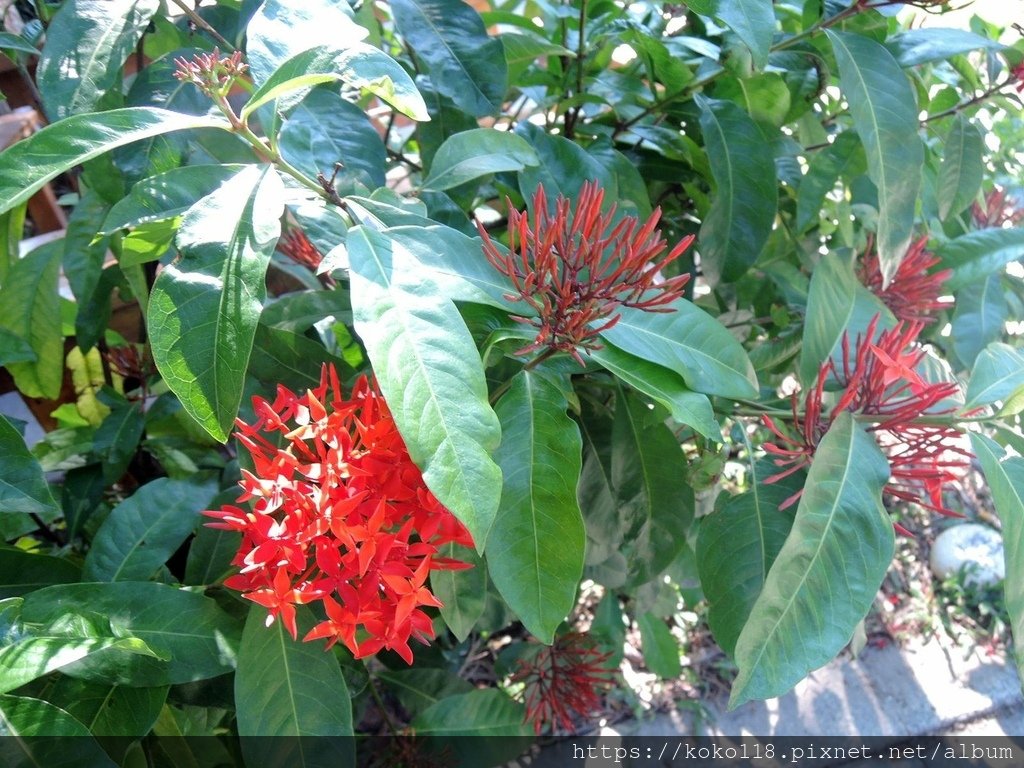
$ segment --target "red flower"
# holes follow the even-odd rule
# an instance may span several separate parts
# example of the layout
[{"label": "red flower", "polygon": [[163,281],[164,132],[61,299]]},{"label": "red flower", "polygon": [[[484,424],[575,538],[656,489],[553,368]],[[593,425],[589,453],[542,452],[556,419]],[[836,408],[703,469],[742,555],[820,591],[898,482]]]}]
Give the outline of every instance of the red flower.
[{"label": "red flower", "polygon": [[303,640],[328,639],[328,647],[340,641],[358,658],[389,648],[411,663],[410,636],[425,643],[434,636],[431,619],[421,608],[441,606],[425,585],[431,569],[460,569],[466,565],[437,555],[439,546],[452,542],[472,547],[469,532],[426,488],[419,468],[413,463],[378,388],[360,376],[349,397],[344,399],[335,368],[324,366],[320,386],[300,397],[281,385],[274,402],[253,398],[257,420],[252,426],[238,420],[236,438],[252,456],[254,472],[243,471],[241,502],[252,500],[252,512],[230,505],[204,513],[218,520],[208,526],[239,531],[243,541],[233,561],[241,570],[224,583],[269,610],[268,625],[279,616],[294,639],[297,634],[294,605],[322,600],[327,616]]},{"label": "red flower", "polygon": [[597,688],[609,685],[613,673],[605,666],[612,654],[599,652],[589,637],[581,632],[571,632],[556,638],[551,646],[540,648],[531,658],[519,661],[516,672],[510,677],[511,681],[525,683],[524,698],[526,709],[526,721],[533,722],[535,733],[540,734],[543,725],[560,726],[564,731],[574,732],[572,713],[586,718],[599,710],[601,701]]},{"label": "red flower", "polygon": [[1021,61],[1018,65],[1012,68],[1010,74],[1011,81],[1017,81],[1016,89],[1018,93],[1024,93],[1024,61]]},{"label": "red flower", "polygon": [[560,195],[555,202],[555,214],[550,215],[544,187],[539,185],[533,199],[532,216],[509,207],[509,253],[501,253],[481,224],[477,223],[486,257],[496,269],[510,278],[517,292],[506,296],[511,301],[523,301],[536,312],[537,317],[513,317],[518,321],[535,326],[539,330],[535,341],[516,352],[521,355],[542,348],[569,353],[583,365],[579,350],[600,349],[594,338],[619,320],[618,307],[632,307],[655,312],[671,312],[666,305],[679,298],[690,275],[685,274],[662,281],[659,272],[680,256],[693,240],[693,235],[685,238],[663,257],[667,244],[655,229],[662,213],[658,208],[639,229],[637,217],[625,216],[615,225],[615,204],[602,214],[604,191],[594,182],[585,182],[581,189],[575,211],[570,215],[570,200]]},{"label": "red flower", "polygon": [[938,300],[942,293],[942,285],[953,273],[948,269],[931,274],[926,271],[940,263],[940,259],[925,250],[928,239],[926,235],[911,245],[888,286],[883,288],[883,279],[878,254],[869,246],[864,256],[859,275],[861,282],[885,304],[899,320],[908,322],[929,323],[934,321],[933,313],[941,310],[948,306]]},{"label": "red flower", "polygon": [[292,229],[280,239],[277,245],[277,250],[298,264],[306,267],[315,272],[324,257],[301,229]]},{"label": "red flower", "polygon": [[[923,325],[919,323],[900,323],[894,328],[876,333],[879,317],[875,316],[852,350],[847,335],[843,336],[841,370],[830,360],[821,366],[814,386],[806,393],[803,414],[798,413],[796,395],[792,402],[795,437],[787,434],[767,415],[762,419],[779,441],[764,444],[765,450],[776,457],[775,464],[784,470],[766,479],[769,484],[810,465],[818,444],[839,413],[846,411],[861,415],[868,431],[874,433],[890,464],[891,478],[884,492],[891,497],[916,503],[945,515],[960,516],[943,505],[941,491],[946,484],[957,480],[956,470],[967,466],[967,453],[955,444],[960,433],[950,425],[934,422],[930,418],[952,413],[956,407],[946,407],[943,403],[958,394],[958,384],[951,382],[928,382],[916,372],[926,352],[915,344]],[[824,393],[828,381],[838,381],[841,391],[833,407],[825,414]],[[784,509],[801,496],[799,492],[782,503]]]},{"label": "red flower", "polygon": [[[972,204],[972,216],[977,227],[981,228],[1000,227],[1007,223],[1015,225],[1024,220],[1024,208],[1019,205],[1017,200],[1008,196],[1006,189],[995,187],[985,195],[985,204],[984,208],[976,202]],[[1020,67],[1024,70],[1024,62]]]}]

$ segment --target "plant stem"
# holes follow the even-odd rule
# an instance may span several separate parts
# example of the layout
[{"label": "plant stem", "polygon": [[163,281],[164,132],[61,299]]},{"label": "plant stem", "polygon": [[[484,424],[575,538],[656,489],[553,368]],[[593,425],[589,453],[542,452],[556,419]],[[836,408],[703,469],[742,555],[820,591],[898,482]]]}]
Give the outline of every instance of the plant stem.
[{"label": "plant stem", "polygon": [[237,49],[228,41],[207,22],[193,9],[189,8],[184,0],[172,0],[185,14],[194,25],[202,29],[212,36],[221,45],[229,52],[233,52]]},{"label": "plant stem", "polygon": [[[557,350],[548,347],[545,351],[525,364],[521,370],[520,373],[534,369],[546,360],[557,354]],[[512,377],[501,384],[490,396],[489,401],[491,405],[495,405],[500,398],[510,387],[515,377]]]},{"label": "plant stem", "polygon": [[399,735],[399,731],[391,717],[376,687],[376,680],[371,673],[368,685],[372,696],[391,734],[396,736]]}]

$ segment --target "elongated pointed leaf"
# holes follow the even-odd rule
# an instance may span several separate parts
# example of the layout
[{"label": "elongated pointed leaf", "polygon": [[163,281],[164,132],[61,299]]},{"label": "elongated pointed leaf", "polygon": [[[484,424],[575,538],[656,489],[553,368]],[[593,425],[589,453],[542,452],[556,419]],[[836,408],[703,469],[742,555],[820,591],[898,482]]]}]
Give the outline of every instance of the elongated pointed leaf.
[{"label": "elongated pointed leaf", "polygon": [[0,50],[9,51],[13,51],[35,55],[39,54],[39,50],[27,40],[19,35],[6,32],[0,32]]},{"label": "elongated pointed leaf", "polygon": [[[394,670],[384,669],[375,675],[386,683],[413,718],[426,709],[451,695],[469,693],[474,687],[465,680],[444,669],[420,668]],[[485,589],[481,597],[487,594]]]},{"label": "elongated pointed leaf", "polygon": [[923,28],[904,30],[890,37],[885,41],[885,45],[902,67],[910,67],[933,61],[945,61],[955,56],[975,50],[998,50],[1005,47],[997,41],[986,38],[964,29],[946,28]]},{"label": "elongated pointed leaf", "polygon": [[487,390],[479,354],[466,327],[452,301],[441,294],[433,280],[416,268],[414,259],[385,236],[363,226],[350,230],[347,239],[351,266],[351,292],[355,328],[367,350],[382,391],[414,461],[423,469],[425,482],[441,502],[468,527],[478,550],[482,551],[497,510],[502,474],[488,453],[500,442],[500,425],[487,400]]},{"label": "elongated pointed leaf", "polygon": [[756,378],[751,364],[743,348],[723,326],[702,310],[683,298],[668,305],[672,312],[654,313],[628,308],[622,309],[620,321],[612,328],[603,332],[601,336],[622,350],[681,374],[688,388],[704,394],[743,398],[756,396]]},{"label": "elongated pointed leaf", "polygon": [[0,414],[0,455],[3,459],[0,463],[0,513],[33,513],[39,515],[55,515],[61,512],[53,496],[39,464],[27,447],[21,435],[7,419]]},{"label": "elongated pointed leaf", "polygon": [[[252,606],[242,636],[234,688],[238,729],[247,764],[255,767],[292,765],[302,768],[346,764],[344,758],[353,748],[350,740],[324,738],[353,736],[352,711],[346,683],[336,656],[325,652],[319,643],[303,643],[300,638],[313,627],[315,620],[307,607],[297,606],[296,614],[300,640],[293,640],[280,620],[266,627],[266,610],[259,606]],[[270,748],[265,740],[246,741],[246,737],[291,737],[276,739]]]},{"label": "elongated pointed leaf", "polygon": [[983,280],[966,286],[957,292],[951,324],[953,333],[953,349],[962,366],[973,373],[975,362],[983,350],[991,343],[997,342],[1004,337],[1009,313],[1009,308],[1001,277],[997,272]]},{"label": "elongated pointed leaf", "polygon": [[49,585],[75,582],[80,579],[82,569],[68,560],[43,554],[30,553],[19,549],[3,547],[0,551],[0,599],[18,596]]},{"label": "elongated pointed leaf", "polygon": [[280,231],[284,188],[275,170],[250,166],[192,207],[185,215],[176,241],[183,258],[164,269],[157,278],[149,301],[148,325],[155,364],[188,413],[214,438],[225,442],[238,410],[242,394],[244,377],[266,291],[265,272]]},{"label": "elongated pointed leaf", "polygon": [[717,0],[714,15],[731,28],[750,50],[756,68],[763,69],[767,63],[775,26],[774,8],[771,0]]},{"label": "elongated pointed leaf", "polygon": [[487,572],[484,562],[474,550],[450,543],[440,548],[441,556],[457,560],[473,566],[463,570],[433,570],[430,577],[431,588],[434,594],[443,604],[440,613],[446,624],[460,642],[465,640],[482,614],[486,603],[487,587]]},{"label": "elongated pointed leaf", "polygon": [[841,413],[819,444],[798,507],[792,529],[769,572],[763,588],[736,643],[736,663],[740,670],[730,698],[730,708],[754,698],[769,698],[783,694],[807,674],[832,659],[850,639],[870,607],[894,554],[894,531],[880,494],[889,477],[888,462],[872,438],[858,425],[851,414]]},{"label": "elongated pointed leaf", "polygon": [[122,66],[148,27],[150,19],[160,6],[159,0],[68,0],[60,8],[47,27],[45,44],[40,58],[36,80],[48,115],[51,121],[94,110],[108,90],[121,88]]},{"label": "elongated pointed leaf", "polygon": [[429,174],[423,185],[426,189],[445,190],[487,175],[504,171],[521,171],[524,167],[537,165],[539,161],[536,151],[521,137],[512,133],[483,128],[457,133],[446,140],[437,151],[431,164]]},{"label": "elongated pointed leaf", "polygon": [[771,233],[777,207],[777,186],[772,151],[760,129],[743,109],[732,102],[697,98],[701,110],[700,123],[716,188],[711,207],[704,220],[698,242],[704,273],[712,283],[733,282],[743,276],[757,258]]},{"label": "elongated pointed leaf", "polygon": [[166,700],[168,691],[166,686],[137,688],[93,682],[60,676],[46,695],[50,702],[62,708],[88,728],[94,736],[120,736],[138,738],[145,736],[152,727]]},{"label": "elongated pointed leaf", "polygon": [[500,508],[488,542],[487,559],[489,572],[496,587],[530,632],[547,644],[552,642],[555,630],[572,608],[582,571],[586,536],[576,494],[580,476],[582,443],[577,425],[566,414],[567,401],[560,387],[540,374],[526,371],[518,374],[496,408],[502,427],[502,442],[496,454],[504,479]]},{"label": "elongated pointed leaf", "polygon": [[649,612],[639,617],[638,624],[640,631],[644,660],[648,669],[662,679],[673,679],[678,678],[682,670],[679,644],[663,620]]},{"label": "elongated pointed leaf", "polygon": [[983,158],[984,140],[980,128],[961,113],[955,120],[944,145],[943,160],[937,184],[937,192],[939,215],[941,219],[957,215],[973,201],[981,187],[985,171]]},{"label": "elongated pointed leaf", "polygon": [[203,127],[230,129],[226,121],[212,117],[187,115],[152,107],[132,107],[100,113],[76,115],[45,128],[0,153],[0,214],[27,200],[44,185],[59,174],[113,149],[145,138],[174,131]]},{"label": "elongated pointed leaf", "polygon": [[797,229],[803,233],[819,220],[826,196],[833,188],[840,177],[847,174],[854,176],[866,171],[866,161],[863,146],[854,132],[846,131],[839,134],[833,142],[815,154],[809,165],[807,172],[801,180],[798,191],[796,223]]},{"label": "elongated pointed leaf", "polygon": [[1024,353],[1000,341],[990,345],[979,354],[974,364],[968,384],[964,409],[968,410],[1006,399],[1024,385]]},{"label": "elongated pointed leaf", "polygon": [[[37,768],[42,765],[51,768],[116,768],[117,764],[110,758],[84,725],[63,709],[40,699],[3,694],[0,698],[0,730],[7,738],[0,739],[0,763],[11,768]],[[70,750],[66,739],[52,737],[74,737],[75,748]]]},{"label": "elongated pointed leaf", "polygon": [[[522,705],[514,701],[503,691],[494,689],[485,689],[447,697],[423,712],[413,720],[411,726],[418,735],[431,737],[482,736],[525,736],[531,733],[524,721],[524,711]],[[487,760],[484,764],[495,764]],[[477,749],[484,745],[476,744]]]},{"label": "elongated pointed leaf", "polygon": [[937,246],[936,253],[941,259],[941,268],[951,268],[954,274],[943,284],[946,290],[955,291],[984,279],[1008,263],[1024,257],[1024,227],[990,228],[967,233]]},{"label": "elongated pointed leaf", "polygon": [[1002,447],[983,435],[972,433],[971,439],[973,450],[979,461],[992,494],[993,503],[1002,525],[1006,574],[1004,589],[1007,610],[1009,614],[1014,641],[1014,656],[1019,674],[1024,678],[1024,594],[1024,459],[1018,456],[1006,458]]},{"label": "elongated pointed leaf", "polygon": [[886,283],[893,277],[910,243],[924,157],[923,146],[919,136],[915,94],[899,65],[885,47],[871,39],[857,34],[827,30],[838,64],[841,86],[852,113],[854,125],[866,151],[869,176],[878,189],[878,218],[877,245],[882,272]]}]

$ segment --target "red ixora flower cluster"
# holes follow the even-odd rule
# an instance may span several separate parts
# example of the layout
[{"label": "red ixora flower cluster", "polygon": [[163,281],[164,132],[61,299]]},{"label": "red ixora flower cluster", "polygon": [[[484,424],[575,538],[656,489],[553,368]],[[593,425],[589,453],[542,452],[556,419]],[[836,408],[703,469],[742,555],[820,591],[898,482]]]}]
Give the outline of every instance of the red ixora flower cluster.
[{"label": "red ixora flower cluster", "polygon": [[[779,441],[765,444],[764,449],[775,456],[775,464],[785,469],[764,481],[771,483],[810,465],[818,444],[839,413],[846,411],[862,415],[868,431],[874,433],[890,464],[891,478],[884,492],[891,497],[915,503],[944,515],[960,516],[943,505],[942,487],[958,479],[955,470],[967,467],[969,454],[956,444],[960,433],[950,425],[930,422],[921,418],[949,414],[957,409],[942,404],[959,393],[959,386],[953,382],[928,382],[916,371],[926,352],[915,343],[923,324],[906,322],[876,334],[879,317],[876,315],[852,349],[847,335],[843,336],[841,369],[831,359],[821,366],[815,384],[805,395],[803,416],[797,411],[798,397],[793,396],[793,418],[796,437],[788,435],[767,414],[761,418]],[[825,414],[825,386],[831,379],[843,387],[833,407]],[[783,509],[799,498],[800,491],[782,504]]]},{"label": "red ixora flower cluster", "polygon": [[430,570],[469,567],[438,555],[439,546],[452,542],[472,547],[469,531],[427,490],[419,468],[413,463],[380,391],[362,376],[345,399],[334,367],[324,366],[320,386],[300,397],[281,385],[274,403],[254,397],[255,424],[238,423],[237,440],[252,454],[254,472],[243,470],[241,502],[252,500],[252,512],[230,504],[205,514],[218,520],[208,526],[241,532],[243,541],[233,561],[242,570],[224,583],[269,610],[268,624],[279,617],[294,639],[297,634],[295,605],[322,601],[327,617],[303,638],[308,641],[326,637],[328,648],[340,640],[358,659],[389,648],[411,664],[410,636],[426,644],[434,635],[432,621],[421,607],[441,605],[425,585]]},{"label": "red ixora flower cluster", "polygon": [[[984,207],[974,202],[971,209],[972,215],[975,225],[979,228],[988,228],[1001,227],[1007,224],[1015,226],[1024,220],[1024,208],[1018,200],[1008,194],[1006,189],[994,186],[984,197]],[[1024,77],[1020,86],[1024,89]],[[1024,62],[1021,67],[1024,71]]]},{"label": "red ixora flower cluster", "polygon": [[948,269],[929,274],[928,270],[940,263],[940,258],[925,250],[929,239],[925,236],[911,244],[890,283],[885,287],[878,254],[870,245],[864,255],[859,272],[860,281],[885,304],[899,320],[911,323],[930,323],[934,321],[933,313],[940,311],[948,306],[938,300],[942,293],[943,284],[953,273]]},{"label": "red ixora flower cluster", "polygon": [[640,227],[636,217],[624,216],[615,224],[615,204],[602,214],[604,191],[594,182],[585,182],[581,189],[575,211],[570,214],[570,201],[559,194],[551,215],[543,185],[539,185],[533,197],[532,217],[509,206],[509,252],[501,252],[482,225],[477,223],[486,257],[497,270],[510,278],[517,293],[505,296],[511,301],[525,301],[536,313],[536,317],[513,317],[518,321],[539,328],[535,341],[515,353],[524,354],[543,348],[569,353],[583,365],[579,350],[600,349],[595,337],[616,324],[620,316],[614,312],[622,306],[657,312],[670,312],[666,306],[681,296],[690,274],[661,280],[661,270],[680,256],[694,239],[689,235],[662,257],[668,245],[656,229],[661,213],[660,208]]},{"label": "red ixora flower cluster", "polygon": [[524,698],[526,710],[526,721],[533,722],[535,733],[539,734],[545,724],[556,725],[569,732],[575,731],[572,717],[573,713],[585,718],[600,710],[599,688],[609,686],[613,672],[606,666],[611,654],[598,651],[589,637],[581,632],[573,631],[556,638],[552,645],[540,648],[531,658],[520,660],[510,681],[525,683]]}]

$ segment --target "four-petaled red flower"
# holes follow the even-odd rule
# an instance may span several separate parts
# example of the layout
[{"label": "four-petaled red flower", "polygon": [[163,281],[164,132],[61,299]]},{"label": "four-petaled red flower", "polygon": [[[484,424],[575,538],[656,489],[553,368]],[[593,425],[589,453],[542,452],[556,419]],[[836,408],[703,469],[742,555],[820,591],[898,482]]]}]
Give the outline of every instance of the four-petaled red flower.
[{"label": "four-petaled red flower", "polygon": [[439,547],[450,542],[472,547],[469,532],[431,493],[410,456],[379,390],[364,377],[359,377],[348,398],[344,398],[335,368],[324,366],[320,386],[300,397],[281,385],[273,403],[254,397],[255,424],[237,423],[236,439],[252,456],[254,471],[243,471],[241,502],[252,501],[251,512],[231,504],[205,514],[218,520],[208,526],[241,532],[242,542],[233,562],[241,570],[224,583],[269,610],[268,625],[278,617],[293,637],[297,636],[295,605],[321,600],[328,617],[305,635],[304,640],[327,639],[329,646],[341,641],[358,659],[389,648],[411,664],[410,636],[426,644],[434,635],[432,622],[423,607],[441,607],[425,583],[431,570],[464,568],[464,564],[438,555]]},{"label": "four-petaled red flower", "polygon": [[477,223],[486,257],[497,270],[509,277],[517,293],[506,295],[507,300],[527,303],[537,316],[513,318],[539,329],[535,340],[515,354],[525,354],[542,348],[569,353],[583,365],[579,350],[600,349],[595,337],[618,323],[620,306],[656,312],[673,311],[666,306],[681,296],[690,274],[663,280],[660,271],[679,257],[693,241],[693,235],[685,238],[663,257],[667,244],[656,229],[661,213],[660,208],[640,227],[636,217],[624,216],[616,223],[615,204],[602,214],[604,191],[594,182],[583,183],[574,212],[570,213],[570,201],[559,194],[551,215],[543,185],[539,185],[534,195],[531,214],[515,210],[509,200],[509,252],[498,248],[482,224]]},{"label": "four-petaled red flower", "polygon": [[938,300],[942,293],[942,285],[953,273],[948,269],[929,274],[928,270],[940,263],[940,259],[926,250],[928,238],[925,236],[914,242],[908,250],[888,286],[883,287],[884,281],[877,252],[869,245],[861,264],[859,275],[861,282],[885,304],[900,321],[922,323],[934,322],[933,314],[949,306]]},{"label": "four-petaled red flower", "polygon": [[573,714],[586,718],[600,710],[599,688],[608,686],[612,681],[613,671],[606,666],[611,654],[600,652],[588,636],[578,631],[572,631],[555,639],[551,646],[542,647],[527,659],[520,659],[510,681],[524,683],[523,695],[526,709],[526,722],[532,722],[536,733],[540,734],[544,725],[558,726],[569,733],[574,731]]},{"label": "four-petaled red flower", "polygon": [[[842,338],[842,362],[838,366],[830,359],[820,367],[815,384],[805,393],[803,414],[798,413],[798,397],[792,399],[794,436],[784,431],[766,414],[763,421],[778,440],[764,445],[782,471],[766,479],[769,484],[810,465],[818,444],[839,413],[847,411],[861,416],[867,430],[874,433],[889,462],[892,476],[884,491],[893,498],[910,501],[944,515],[959,516],[943,504],[942,487],[959,479],[955,471],[967,467],[969,454],[956,444],[960,433],[952,426],[931,421],[927,417],[943,416],[957,410],[951,403],[960,390],[955,382],[930,382],[917,372],[926,352],[915,343],[922,323],[901,323],[876,335],[879,317],[875,317],[851,350],[848,334]],[[828,383],[837,383],[841,391],[826,415],[825,387]],[[800,491],[783,503],[783,509],[798,500]]]}]

